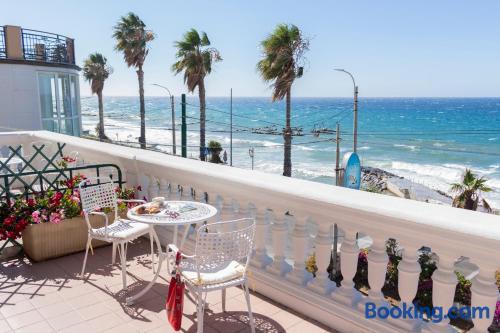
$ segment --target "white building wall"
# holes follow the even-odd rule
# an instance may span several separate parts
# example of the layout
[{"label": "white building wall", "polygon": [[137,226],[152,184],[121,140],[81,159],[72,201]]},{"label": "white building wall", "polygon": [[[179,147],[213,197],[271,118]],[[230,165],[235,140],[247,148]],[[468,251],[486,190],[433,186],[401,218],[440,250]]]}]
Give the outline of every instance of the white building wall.
[{"label": "white building wall", "polygon": [[[37,73],[40,72],[73,74],[78,75],[78,71],[74,69],[63,68],[59,67],[37,66],[21,64],[0,63],[0,130],[4,131],[17,130],[42,130],[40,102]],[[78,110],[79,114],[82,111]]]}]

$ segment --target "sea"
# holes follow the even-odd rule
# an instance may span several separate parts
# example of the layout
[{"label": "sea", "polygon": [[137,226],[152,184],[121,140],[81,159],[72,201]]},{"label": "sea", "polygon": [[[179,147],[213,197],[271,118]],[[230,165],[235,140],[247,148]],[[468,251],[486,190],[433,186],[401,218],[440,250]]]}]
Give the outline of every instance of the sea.
[{"label": "sea", "polygon": [[[380,168],[430,188],[449,193],[452,182],[459,182],[465,168],[470,168],[475,173],[488,179],[487,184],[493,191],[483,194],[492,206],[500,210],[500,98],[360,98],[358,116],[358,152],[363,165]],[[341,155],[353,150],[353,98],[292,98],[292,125],[294,129],[292,156],[293,177],[334,185],[336,146],[334,141],[336,124],[340,125],[340,145]],[[281,175],[283,166],[283,138],[281,134],[285,120],[285,106],[283,102],[272,102],[269,97],[237,97],[232,99],[232,122],[233,134],[232,165],[236,167],[248,169],[252,167],[251,149],[253,149],[253,169]],[[136,142],[139,135],[139,97],[104,97],[105,131],[110,139],[125,142]],[[172,152],[172,126],[170,102],[167,97],[146,97],[146,140],[155,148],[168,153]],[[208,97],[207,102],[206,139],[220,142],[227,155],[227,163],[230,163],[231,102],[229,97]],[[199,155],[199,102],[197,96],[188,95],[187,99],[186,112],[188,156],[195,158]],[[97,97],[82,97],[82,121],[84,130],[94,133],[98,119]],[[177,154],[180,154],[180,137],[181,109],[180,98],[176,97],[174,105],[177,146]]]}]

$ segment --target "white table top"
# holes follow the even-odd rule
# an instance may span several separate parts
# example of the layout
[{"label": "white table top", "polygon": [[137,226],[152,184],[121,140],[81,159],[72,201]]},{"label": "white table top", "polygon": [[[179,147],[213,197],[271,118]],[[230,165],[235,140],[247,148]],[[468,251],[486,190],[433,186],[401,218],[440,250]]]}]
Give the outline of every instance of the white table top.
[{"label": "white table top", "polygon": [[[143,206],[150,204],[150,203],[134,207],[127,212],[127,218],[133,221],[149,224],[160,225],[188,225],[205,221],[217,214],[217,209],[210,205],[203,203],[191,201],[164,201],[168,206],[162,209],[161,213],[153,214],[136,214],[136,208]],[[179,215],[176,219],[165,214],[165,211],[170,211],[179,212]],[[183,205],[189,205],[195,207],[196,209],[181,212]]]}]

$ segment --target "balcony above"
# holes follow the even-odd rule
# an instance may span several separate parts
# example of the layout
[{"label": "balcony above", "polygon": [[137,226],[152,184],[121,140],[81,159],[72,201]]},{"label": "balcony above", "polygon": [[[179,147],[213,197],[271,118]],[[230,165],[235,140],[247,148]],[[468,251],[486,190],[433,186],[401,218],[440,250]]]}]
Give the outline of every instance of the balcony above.
[{"label": "balcony above", "polygon": [[28,65],[65,67],[78,68],[75,63],[74,40],[65,36],[41,31],[26,29],[16,26],[5,25],[7,26],[0,26],[0,63],[28,64]]}]

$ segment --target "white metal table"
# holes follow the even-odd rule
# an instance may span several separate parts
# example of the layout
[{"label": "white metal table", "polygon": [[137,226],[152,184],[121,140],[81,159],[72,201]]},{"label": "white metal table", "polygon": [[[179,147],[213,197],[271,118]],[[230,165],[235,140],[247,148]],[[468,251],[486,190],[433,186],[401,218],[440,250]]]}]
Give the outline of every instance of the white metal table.
[{"label": "white metal table", "polygon": [[[127,214],[127,218],[133,221],[148,224],[152,231],[153,236],[158,249],[158,264],[153,278],[143,290],[133,296],[127,297],[126,301],[128,305],[133,304],[134,301],[142,296],[150,290],[156,281],[161,271],[162,262],[166,259],[167,254],[163,253],[159,239],[155,230],[155,226],[175,226],[173,243],[181,250],[187,237],[190,225],[206,221],[217,214],[217,209],[210,205],[204,203],[189,201],[165,201],[165,207],[161,208],[160,212],[155,214],[138,214],[136,209],[152,204],[149,203],[135,207],[129,210]],[[177,245],[178,239],[178,226],[185,226],[184,234],[181,243]],[[178,213],[176,214],[168,214],[170,213]]]}]

